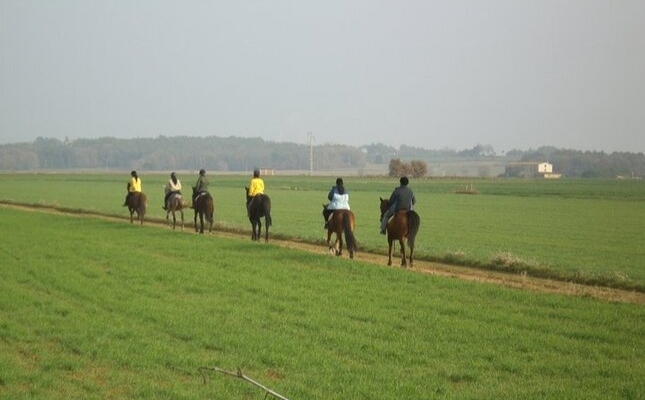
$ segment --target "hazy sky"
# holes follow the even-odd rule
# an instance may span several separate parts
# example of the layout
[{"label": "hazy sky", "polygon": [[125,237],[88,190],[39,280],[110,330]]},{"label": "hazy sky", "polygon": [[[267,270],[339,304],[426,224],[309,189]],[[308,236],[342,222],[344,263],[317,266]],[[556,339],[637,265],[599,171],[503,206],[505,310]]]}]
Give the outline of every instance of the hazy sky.
[{"label": "hazy sky", "polygon": [[103,137],[212,136],[261,137],[266,140],[307,143],[307,132],[313,133],[316,143],[409,145],[431,149],[463,149],[490,143],[497,152],[551,145],[582,150],[645,152],[645,1],[641,0],[332,0],[182,1],[152,0],[0,0],[0,143],[30,142],[39,137],[70,139]]}]

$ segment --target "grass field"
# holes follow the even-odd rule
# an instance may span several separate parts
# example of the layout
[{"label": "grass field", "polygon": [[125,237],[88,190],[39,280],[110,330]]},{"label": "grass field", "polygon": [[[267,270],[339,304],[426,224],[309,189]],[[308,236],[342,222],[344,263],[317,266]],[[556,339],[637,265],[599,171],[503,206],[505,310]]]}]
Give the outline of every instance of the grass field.
[{"label": "grass field", "polygon": [[[640,399],[645,391],[645,310],[641,305],[602,302],[594,299],[530,292],[423,274],[236,239],[176,232],[151,226],[131,226],[129,222],[19,210],[0,206],[0,351],[0,399],[247,399],[264,398],[262,391],[237,379],[209,373],[204,384],[200,367],[240,368],[245,374],[290,399],[465,399]],[[122,213],[113,203],[121,198],[115,195],[104,205]],[[69,207],[82,207],[73,201],[63,200]],[[310,222],[320,230],[320,217]]]},{"label": "grass field", "polygon": [[[419,258],[587,283],[645,291],[645,219],[645,182],[634,180],[481,180],[428,179],[410,182],[418,198],[417,210],[423,219],[417,242],[417,254]],[[88,210],[111,215],[127,215],[127,210],[121,207],[128,173],[122,175],[108,174],[1,174],[0,181],[3,187],[12,189],[0,196],[2,200]],[[268,194],[273,198],[273,233],[281,237],[317,242],[323,241],[321,206],[336,177],[282,176],[267,176],[265,180]],[[378,198],[388,196],[397,183],[397,179],[347,177],[346,181],[352,207],[357,219],[356,234],[361,251],[386,252],[385,239],[378,234]],[[243,203],[243,187],[248,184],[248,176],[211,176],[211,189],[216,205],[215,219],[219,229],[249,230]],[[161,208],[165,175],[142,175],[144,190],[149,196],[149,218],[161,219],[166,216]],[[475,195],[455,194],[470,183],[479,192]],[[189,194],[193,176],[180,176]]]}]

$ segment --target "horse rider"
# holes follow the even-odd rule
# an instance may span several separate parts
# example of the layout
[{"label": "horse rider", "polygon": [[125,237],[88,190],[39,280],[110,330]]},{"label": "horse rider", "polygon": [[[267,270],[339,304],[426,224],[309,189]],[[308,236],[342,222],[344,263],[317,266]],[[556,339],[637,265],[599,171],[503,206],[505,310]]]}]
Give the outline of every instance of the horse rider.
[{"label": "horse rider", "polygon": [[253,172],[253,176],[249,184],[247,195],[247,200],[246,204],[247,212],[247,216],[251,215],[250,214],[250,204],[255,196],[264,194],[264,183],[260,176],[260,170],[256,168]]},{"label": "horse rider", "polygon": [[323,217],[325,221],[324,228],[327,229],[328,227],[328,220],[330,216],[334,210],[350,210],[349,201],[349,193],[345,190],[344,185],[343,179],[339,176],[336,180],[336,185],[332,186],[329,192],[327,197],[330,202],[326,205],[323,211]]},{"label": "horse rider", "polygon": [[133,193],[138,193],[142,192],[142,185],[141,180],[138,176],[137,172],[133,170],[130,175],[131,175],[129,182],[127,184],[127,194],[123,206],[127,206],[130,198]]},{"label": "horse rider", "polygon": [[168,206],[168,201],[171,196],[176,194],[181,196],[181,190],[182,188],[180,180],[177,177],[175,172],[172,172],[168,181],[165,186],[165,190],[164,205],[161,207],[166,211]]},{"label": "horse rider", "polygon": [[389,218],[396,214],[396,212],[403,210],[412,210],[416,201],[413,191],[408,187],[409,181],[407,177],[404,176],[400,178],[400,186],[394,189],[389,200],[390,207],[385,213],[381,221],[380,234],[385,234],[387,225]]},{"label": "horse rider", "polygon": [[206,176],[206,172],[204,169],[200,169],[198,178],[194,187],[193,186],[192,204],[191,208],[194,208],[194,204],[197,197],[198,197],[202,194],[208,193],[208,187],[209,183]]}]

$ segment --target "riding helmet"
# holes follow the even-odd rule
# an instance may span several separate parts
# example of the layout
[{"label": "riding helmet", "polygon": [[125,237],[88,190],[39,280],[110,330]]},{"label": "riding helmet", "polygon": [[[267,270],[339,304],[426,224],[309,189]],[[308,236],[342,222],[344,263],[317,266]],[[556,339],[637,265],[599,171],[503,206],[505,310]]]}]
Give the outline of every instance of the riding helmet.
[{"label": "riding helmet", "polygon": [[260,177],[260,170],[256,168],[255,170],[254,168],[253,175],[255,177]]},{"label": "riding helmet", "polygon": [[199,174],[201,175],[205,175],[206,171],[204,169],[200,169]]},{"label": "riding helmet", "polygon": [[400,184],[403,186],[407,186],[409,182],[408,178],[404,176],[400,178]]},{"label": "riding helmet", "polygon": [[131,176],[133,177],[137,177],[137,173],[134,169],[132,172],[131,170]]},{"label": "riding helmet", "polygon": [[339,177],[339,178],[336,179],[336,185],[340,186],[344,186],[344,184],[343,179]]}]

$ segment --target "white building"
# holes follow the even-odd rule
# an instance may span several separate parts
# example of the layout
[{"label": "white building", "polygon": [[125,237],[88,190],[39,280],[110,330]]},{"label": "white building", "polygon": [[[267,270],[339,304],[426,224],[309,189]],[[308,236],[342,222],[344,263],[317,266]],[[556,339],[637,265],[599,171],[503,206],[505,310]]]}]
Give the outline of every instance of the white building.
[{"label": "white building", "polygon": [[560,178],[562,175],[553,173],[553,164],[546,162],[512,162],[505,165],[505,175],[511,177],[521,177],[530,178],[535,177],[552,178]]}]

